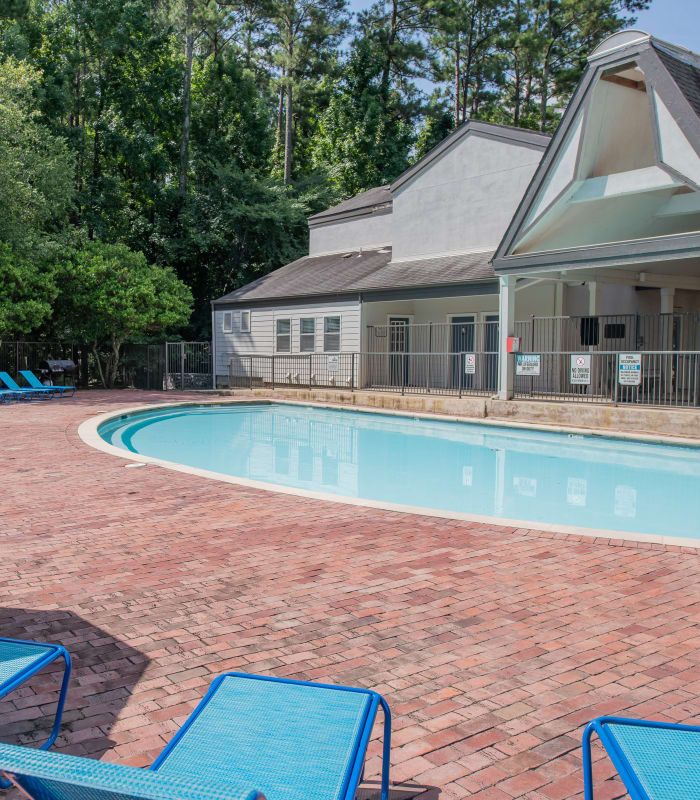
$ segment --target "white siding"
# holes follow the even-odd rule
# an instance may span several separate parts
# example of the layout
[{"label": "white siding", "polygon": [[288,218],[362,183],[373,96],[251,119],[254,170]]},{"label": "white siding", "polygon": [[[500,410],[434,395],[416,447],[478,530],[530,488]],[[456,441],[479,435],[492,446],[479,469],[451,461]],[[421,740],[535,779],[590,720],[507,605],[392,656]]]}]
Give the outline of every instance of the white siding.
[{"label": "white siding", "polygon": [[233,333],[223,333],[223,318],[225,311],[217,310],[215,314],[216,356],[216,375],[227,375],[229,359],[235,355],[270,355],[275,353],[275,328],[277,319],[291,319],[291,354],[300,354],[300,319],[312,317],[316,320],[315,352],[323,354],[323,320],[325,316],[341,316],[341,352],[356,352],[360,350],[361,329],[360,324],[360,304],[356,301],[339,301],[320,304],[297,305],[266,307],[251,307],[250,333],[243,333],[240,329],[240,310],[233,310]]},{"label": "white siding", "polygon": [[542,150],[494,140],[475,133],[468,133],[434,163],[406,185],[395,192],[393,202],[393,260],[403,260],[423,256],[453,252],[469,252],[496,248],[541,158]]},{"label": "white siding", "polygon": [[392,214],[384,212],[376,214],[363,216],[338,222],[310,227],[310,237],[309,252],[310,256],[329,253],[336,253],[359,250],[359,248],[374,249],[384,246],[391,246],[392,234]]}]

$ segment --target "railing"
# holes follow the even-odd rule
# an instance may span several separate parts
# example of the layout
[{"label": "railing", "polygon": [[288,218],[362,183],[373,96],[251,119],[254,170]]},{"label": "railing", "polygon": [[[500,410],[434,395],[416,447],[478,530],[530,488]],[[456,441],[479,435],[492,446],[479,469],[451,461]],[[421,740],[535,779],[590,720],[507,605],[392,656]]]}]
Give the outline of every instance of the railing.
[{"label": "railing", "polygon": [[376,353],[387,353],[406,352],[426,354],[431,353],[444,354],[454,352],[491,352],[497,350],[498,342],[498,321],[469,320],[471,314],[445,323],[395,323],[384,325],[367,325],[367,352]]},{"label": "railing", "polygon": [[498,379],[498,353],[356,353],[277,355],[241,355],[230,358],[228,381],[230,388],[272,388],[279,387],[365,389],[411,394],[482,395],[496,392]]},{"label": "railing", "polygon": [[700,351],[700,314],[693,312],[687,313],[621,314],[617,315],[533,317],[515,322],[515,335],[522,338],[522,350],[529,352],[574,352],[581,348],[609,352],[640,351],[644,352],[675,351]]},{"label": "railing", "polygon": [[661,407],[698,407],[700,403],[700,351],[631,352],[624,355],[618,352],[548,352],[522,355],[535,356],[536,361],[528,367],[539,374],[517,375],[517,356],[514,388],[515,398],[540,399],[589,403],[647,405]]},{"label": "railing", "polygon": [[306,388],[313,388],[317,387],[355,389],[358,385],[360,360],[359,354],[353,353],[321,354],[310,353],[294,355],[240,355],[229,358],[229,387],[259,388],[280,386]]},{"label": "railing", "polygon": [[198,389],[210,389],[212,385],[212,358],[210,342],[186,342],[169,342],[165,344],[165,382],[164,389],[169,390]]}]

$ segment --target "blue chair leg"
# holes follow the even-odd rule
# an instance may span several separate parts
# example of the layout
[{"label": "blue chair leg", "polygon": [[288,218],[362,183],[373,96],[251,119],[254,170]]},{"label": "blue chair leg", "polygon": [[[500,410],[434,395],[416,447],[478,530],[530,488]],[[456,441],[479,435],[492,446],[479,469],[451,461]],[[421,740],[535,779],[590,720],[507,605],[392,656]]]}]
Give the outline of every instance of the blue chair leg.
[{"label": "blue chair leg", "polygon": [[586,726],[583,733],[582,742],[583,776],[584,776],[584,800],[593,800],[593,784],[592,769],[591,746],[591,737],[594,730],[594,726],[592,722]]},{"label": "blue chair leg", "polygon": [[63,648],[61,648],[61,655],[63,656],[65,664],[64,674],[55,715],[54,723],[51,734],[47,742],[40,749],[49,749],[55,741],[59,732],[65,703],[71,672],[71,661],[69,653]]},{"label": "blue chair leg", "polygon": [[389,788],[390,755],[391,747],[391,715],[389,707],[383,698],[379,698],[384,714],[383,756],[381,787],[381,800],[388,800]]}]

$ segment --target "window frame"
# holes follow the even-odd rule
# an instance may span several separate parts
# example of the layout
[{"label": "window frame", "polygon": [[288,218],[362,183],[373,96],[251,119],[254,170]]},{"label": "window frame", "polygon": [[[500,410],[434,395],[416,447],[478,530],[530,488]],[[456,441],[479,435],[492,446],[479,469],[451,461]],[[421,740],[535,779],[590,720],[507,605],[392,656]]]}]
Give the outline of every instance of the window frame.
[{"label": "window frame", "polygon": [[[302,317],[299,321],[299,353],[311,353],[315,352],[316,342],[316,317]],[[306,332],[303,330],[305,321],[312,323],[313,328],[311,332]],[[304,337],[311,337],[311,347],[304,347]]]},{"label": "window frame", "polygon": [[[290,317],[280,317],[275,319],[275,353],[282,353],[287,354],[291,353],[292,337],[292,321]],[[287,333],[279,333],[279,322],[287,322],[289,326],[289,329]],[[287,349],[280,349],[279,344],[279,338],[281,337],[287,337],[288,343]]]},{"label": "window frame", "polygon": [[222,333],[233,333],[233,311],[223,311],[222,314]]},{"label": "window frame", "polygon": [[[342,344],[342,315],[338,314],[324,315],[323,332],[323,353],[337,353],[341,352]],[[338,336],[338,346],[334,349],[329,349],[327,345],[327,336]],[[327,331],[327,322],[330,320],[335,320],[338,319],[338,330],[331,332]]]},{"label": "window frame", "polygon": [[[250,333],[252,325],[252,314],[250,310],[240,310],[240,323],[239,327],[241,333]],[[248,323],[244,327],[243,320],[246,319]]]}]

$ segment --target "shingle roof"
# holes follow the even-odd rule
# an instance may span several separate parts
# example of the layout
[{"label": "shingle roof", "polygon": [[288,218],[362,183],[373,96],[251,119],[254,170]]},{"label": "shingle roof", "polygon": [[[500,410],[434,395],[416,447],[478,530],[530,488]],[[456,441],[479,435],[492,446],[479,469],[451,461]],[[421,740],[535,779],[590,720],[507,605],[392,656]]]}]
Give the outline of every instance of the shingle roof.
[{"label": "shingle roof", "polygon": [[364,209],[369,209],[379,205],[391,204],[392,200],[391,192],[388,185],[376,187],[347,199],[339,204],[309,217],[309,222],[313,222],[328,221],[327,218],[341,216]]},{"label": "shingle roof", "polygon": [[687,61],[677,58],[661,47],[654,45],[654,49],[669,73],[697,115],[700,117],[700,69]]},{"label": "shingle roof", "polygon": [[302,258],[218,299],[216,303],[231,303],[361,292],[369,290],[408,288],[457,284],[494,279],[495,274],[490,263],[493,252],[480,252],[395,262],[391,262],[391,251],[388,247],[376,250],[336,254]]}]

